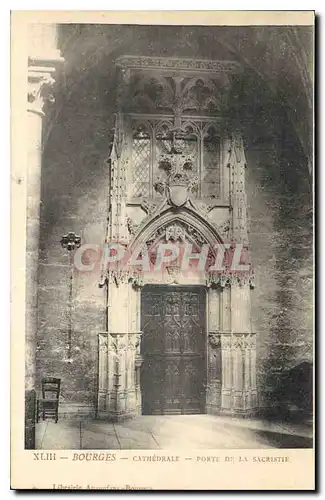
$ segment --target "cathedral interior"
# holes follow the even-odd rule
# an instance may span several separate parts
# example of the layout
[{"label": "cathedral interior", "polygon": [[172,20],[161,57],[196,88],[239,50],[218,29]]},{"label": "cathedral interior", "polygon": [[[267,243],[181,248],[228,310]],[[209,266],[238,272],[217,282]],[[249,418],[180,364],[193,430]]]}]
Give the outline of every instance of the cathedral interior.
[{"label": "cathedral interior", "polygon": [[[228,420],[261,422],[291,422],[298,426],[311,421],[313,413],[313,194],[312,190],[313,142],[313,27],[261,26],[168,26],[79,24],[41,25],[31,27],[28,68],[29,149],[28,154],[25,448],[42,447],[44,423],[36,423],[37,401],[44,377],[60,378],[59,416],[57,425],[61,432],[76,432],[75,419],[83,424],[122,426],[124,421],[157,424],[163,418],[208,418],[209,426],[230,425]],[[159,273],[113,269],[101,264],[94,249],[114,241],[127,248],[146,247],[154,264],[160,244],[222,245],[241,244],[249,271],[245,276],[191,272],[184,276],[177,261]],[[82,266],[76,266],[74,256],[83,250]],[[69,449],[82,444],[71,438]],[[293,447],[306,446],[297,439]]]}]

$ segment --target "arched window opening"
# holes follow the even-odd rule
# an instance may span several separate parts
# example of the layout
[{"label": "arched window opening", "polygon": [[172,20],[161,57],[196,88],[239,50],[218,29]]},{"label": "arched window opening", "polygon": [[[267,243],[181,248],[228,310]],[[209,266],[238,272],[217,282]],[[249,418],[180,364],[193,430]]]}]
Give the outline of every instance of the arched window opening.
[{"label": "arched window opening", "polygon": [[206,132],[203,138],[203,164],[202,187],[202,192],[209,198],[216,198],[220,197],[220,138],[213,127],[211,125]]},{"label": "arched window opening", "polygon": [[152,160],[152,150],[151,137],[145,126],[141,125],[136,128],[133,134],[132,141],[132,170],[131,195],[133,197],[148,197],[150,194],[150,172]]}]

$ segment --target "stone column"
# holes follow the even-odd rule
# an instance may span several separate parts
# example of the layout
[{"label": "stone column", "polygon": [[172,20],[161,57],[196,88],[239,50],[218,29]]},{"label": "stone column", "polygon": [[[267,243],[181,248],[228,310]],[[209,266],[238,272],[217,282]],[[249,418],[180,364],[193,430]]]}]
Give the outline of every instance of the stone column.
[{"label": "stone column", "polygon": [[226,414],[231,413],[232,407],[232,394],[233,380],[232,365],[231,334],[221,334],[221,347],[222,369],[222,380],[221,403],[221,412]]},{"label": "stone column", "polygon": [[246,355],[249,360],[249,395],[250,393],[249,402],[250,408],[254,411],[257,406],[257,395],[256,372],[256,333],[252,332],[248,340],[247,349],[247,353]]},{"label": "stone column", "polygon": [[207,375],[206,398],[206,412],[209,414],[217,414],[220,412],[221,396],[221,353],[220,330],[220,289],[212,286],[208,288],[208,336],[207,359]]},{"label": "stone column", "polygon": [[38,268],[40,219],[41,183],[42,145],[43,122],[47,109],[47,105],[54,101],[53,92],[54,76],[58,66],[63,60],[56,48],[56,25],[37,24],[30,27],[30,41],[28,65],[28,122],[26,130],[28,137],[27,166],[27,218],[26,241],[26,322],[25,345],[25,449],[35,449],[35,362],[37,327]]},{"label": "stone column", "polygon": [[[99,415],[105,416],[111,420],[119,420],[133,416],[139,412],[139,403],[141,406],[141,398],[139,394],[139,349],[140,335],[137,315],[139,304],[138,298],[132,286],[132,278],[121,257],[117,262],[111,262],[109,258],[103,271],[106,277],[108,304],[107,319],[108,341],[108,368],[107,393],[104,406],[103,401],[103,395],[99,393]],[[119,108],[116,114],[114,136],[109,161],[110,168],[109,221],[106,242],[110,250],[110,244],[118,244],[120,250],[127,249],[130,235],[128,229],[126,209],[127,187],[127,175],[130,158],[129,157],[128,139],[129,135],[128,125],[120,109],[120,94],[118,100]]]},{"label": "stone column", "polygon": [[139,369],[141,365],[140,346],[141,333],[138,325],[139,300],[140,292],[134,289],[130,282],[131,278],[127,271],[108,271],[107,275],[108,297],[108,333],[99,334],[99,376],[98,399],[98,416],[114,421],[122,420],[139,414],[141,410],[141,397],[140,392]]},{"label": "stone column", "polygon": [[97,416],[100,416],[106,412],[108,403],[107,399],[108,391],[109,369],[108,358],[108,336],[107,332],[102,332],[104,333],[99,333],[98,342],[98,391],[97,412]]},{"label": "stone column", "polygon": [[231,330],[230,338],[232,374],[231,401],[230,409],[232,413],[245,414],[251,413],[256,403],[255,364],[255,359],[252,353],[255,337],[251,330],[251,312],[250,297],[252,284],[251,267],[248,256],[247,199],[246,195],[245,178],[246,162],[241,134],[235,133],[232,138],[229,162],[231,181],[232,227],[233,253],[237,267],[232,266],[231,286],[230,290],[231,308],[230,326]]},{"label": "stone column", "polygon": [[142,334],[141,329],[141,287],[138,283],[129,287],[130,299],[129,305],[130,311],[130,331],[129,336],[131,336],[132,342],[132,350],[134,358],[134,371],[135,407],[135,411],[137,415],[141,415],[142,411],[142,402],[140,380],[141,369],[143,362],[143,358],[141,354],[141,338]]},{"label": "stone column", "polygon": [[128,345],[128,290],[127,275],[121,271],[108,271],[108,328],[109,338],[108,342],[109,352],[109,363],[110,367],[109,376],[109,404],[107,408],[108,417],[112,420],[119,420],[120,416],[126,412],[126,396],[125,391],[127,386],[126,373],[126,368]]},{"label": "stone column", "polygon": [[222,365],[221,374],[222,383],[221,392],[221,405],[220,412],[227,414],[231,412],[232,402],[231,398],[232,394],[233,378],[232,367],[231,344],[231,289],[228,283],[227,285],[221,288],[220,293],[220,319],[221,333],[220,337],[221,341],[221,367]]}]

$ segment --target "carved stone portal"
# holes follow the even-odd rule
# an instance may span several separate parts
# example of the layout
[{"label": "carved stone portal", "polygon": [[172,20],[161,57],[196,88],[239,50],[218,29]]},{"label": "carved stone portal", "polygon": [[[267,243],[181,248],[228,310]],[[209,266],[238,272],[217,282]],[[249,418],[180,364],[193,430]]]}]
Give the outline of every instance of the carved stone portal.
[{"label": "carved stone portal", "polygon": [[99,356],[98,416],[116,420],[144,413],[228,413],[251,414],[257,405],[256,375],[256,335],[251,331],[250,312],[250,290],[253,285],[251,264],[247,258],[249,272],[233,274],[230,270],[228,261],[239,241],[248,256],[247,208],[245,186],[246,163],[242,137],[238,132],[222,126],[222,116],[227,114],[227,96],[233,79],[240,77],[241,66],[234,62],[190,60],[125,56],[117,60],[119,78],[118,105],[114,138],[108,163],[110,179],[109,208],[106,242],[119,242],[129,252],[138,247],[148,254],[150,263],[155,263],[155,252],[160,243],[184,247],[192,244],[193,252],[209,245],[208,260],[216,257],[215,243],[231,249],[225,253],[224,269],[218,274],[210,273],[205,268],[185,273],[179,260],[169,262],[164,271],[154,273],[118,265],[114,268],[103,269],[101,284],[107,294],[107,331],[99,334],[98,352]]}]

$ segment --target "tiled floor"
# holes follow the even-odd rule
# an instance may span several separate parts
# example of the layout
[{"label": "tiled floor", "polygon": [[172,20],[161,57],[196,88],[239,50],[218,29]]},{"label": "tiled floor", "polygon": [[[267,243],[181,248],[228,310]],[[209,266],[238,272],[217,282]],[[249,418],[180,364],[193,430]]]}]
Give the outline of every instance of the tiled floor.
[{"label": "tiled floor", "polygon": [[185,416],[143,416],[120,423],[112,423],[96,420],[62,419],[56,424],[50,421],[41,422],[36,425],[36,449],[166,449],[175,448],[186,449],[285,448],[307,448],[312,447],[312,425],[282,423],[251,419],[240,419],[207,415],[187,415]]}]

